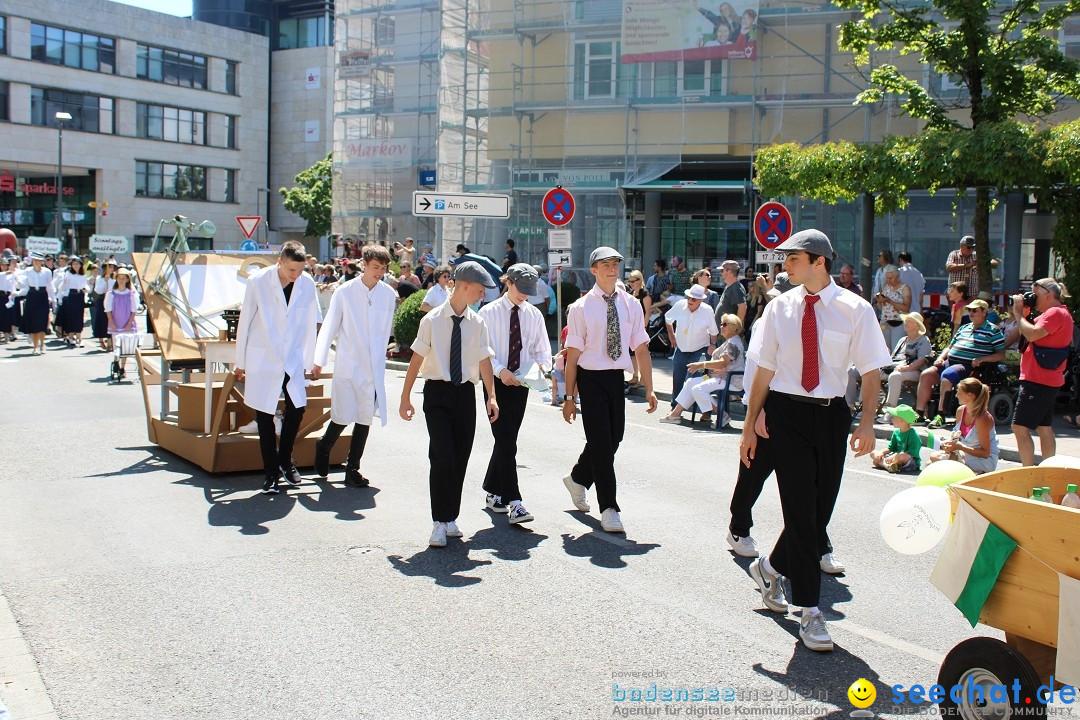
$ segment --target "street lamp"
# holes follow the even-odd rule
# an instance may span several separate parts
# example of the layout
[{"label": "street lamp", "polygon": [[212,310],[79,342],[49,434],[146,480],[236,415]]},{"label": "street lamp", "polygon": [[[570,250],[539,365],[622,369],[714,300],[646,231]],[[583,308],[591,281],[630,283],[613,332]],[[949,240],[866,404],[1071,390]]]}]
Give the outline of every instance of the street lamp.
[{"label": "street lamp", "polygon": [[[72,120],[72,115],[67,112],[56,112],[55,117],[58,127],[58,151],[56,193],[56,227],[58,238],[62,241],[63,229],[62,206],[62,130],[64,121]],[[74,232],[72,233],[72,246],[70,251],[73,256],[76,252]]]},{"label": "street lamp", "polygon": [[[259,210],[261,201],[261,197],[264,192],[268,194],[271,192],[269,188],[265,187],[257,187],[257,215],[261,216]],[[262,235],[264,241],[268,242],[266,236],[265,231],[259,234]],[[267,216],[269,213],[269,194],[267,197]],[[260,219],[260,227],[264,224],[264,220]]]}]

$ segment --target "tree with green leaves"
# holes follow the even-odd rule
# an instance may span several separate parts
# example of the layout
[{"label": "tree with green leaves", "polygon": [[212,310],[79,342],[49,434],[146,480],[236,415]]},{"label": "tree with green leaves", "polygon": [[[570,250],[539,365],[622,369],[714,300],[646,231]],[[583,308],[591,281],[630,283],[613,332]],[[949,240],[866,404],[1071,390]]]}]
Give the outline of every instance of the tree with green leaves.
[{"label": "tree with green leaves", "polygon": [[298,215],[306,221],[305,236],[310,237],[321,237],[327,235],[331,228],[332,196],[332,153],[295,176],[295,186],[291,188],[280,188],[278,192],[282,195],[285,209]]},{"label": "tree with green leaves", "polygon": [[[839,49],[853,52],[859,65],[868,66],[873,51],[898,49],[900,55],[917,56],[921,66],[948,78],[961,89],[953,96],[944,96],[923,85],[921,72],[913,76],[891,63],[877,65],[870,70],[868,89],[859,95],[860,102],[879,103],[888,95],[895,95],[904,114],[926,121],[928,129],[941,134],[975,133],[985,126],[1009,122],[1023,116],[1042,118],[1057,110],[1061,96],[1080,97],[1080,63],[1061,52],[1058,34],[1064,20],[1080,12],[1080,0],[1059,3],[1036,0],[1018,0],[1008,4],[990,0],[921,0],[906,3],[896,0],[833,0],[838,7],[860,11],[862,16],[840,25]],[[965,159],[984,169],[979,184],[956,184],[957,188],[975,187],[974,233],[979,261],[979,286],[987,289],[992,288],[989,243],[990,188],[1005,186],[994,179],[995,168],[1008,172],[993,144],[976,144],[985,154]]]}]

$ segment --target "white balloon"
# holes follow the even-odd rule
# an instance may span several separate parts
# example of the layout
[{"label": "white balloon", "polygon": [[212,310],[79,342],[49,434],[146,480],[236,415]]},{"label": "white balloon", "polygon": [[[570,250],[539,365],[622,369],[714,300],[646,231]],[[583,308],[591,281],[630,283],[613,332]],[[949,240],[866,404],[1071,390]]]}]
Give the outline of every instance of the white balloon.
[{"label": "white balloon", "polygon": [[903,554],[914,555],[929,551],[939,543],[948,529],[951,508],[949,496],[944,488],[933,486],[917,486],[902,491],[890,499],[881,511],[880,527],[883,538],[890,547]]},{"label": "white balloon", "polygon": [[1055,455],[1045,459],[1039,463],[1039,467],[1052,467],[1080,469],[1080,459],[1065,455]]}]

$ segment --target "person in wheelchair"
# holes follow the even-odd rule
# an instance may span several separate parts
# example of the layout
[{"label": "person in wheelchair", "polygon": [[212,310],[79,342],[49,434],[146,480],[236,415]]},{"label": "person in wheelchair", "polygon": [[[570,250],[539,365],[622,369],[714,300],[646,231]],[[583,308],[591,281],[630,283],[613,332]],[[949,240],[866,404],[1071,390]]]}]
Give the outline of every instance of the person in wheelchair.
[{"label": "person in wheelchair", "polygon": [[[877,421],[886,422],[888,417],[883,413],[886,408],[895,408],[898,404],[903,382],[917,381],[922,370],[929,364],[932,348],[920,313],[915,312],[900,314],[906,335],[894,345],[891,364],[881,369],[880,376],[883,382],[887,381],[888,392]],[[848,383],[846,398],[849,406],[855,408],[859,397],[861,377],[853,367],[848,370]]]},{"label": "person in wheelchair", "polygon": [[[971,318],[971,323],[962,326],[934,363],[920,374],[915,410],[920,424],[926,422],[925,412],[934,387],[940,383],[940,393],[942,398],[958,383],[971,375],[974,370],[984,364],[997,363],[1005,358],[1005,339],[1000,329],[988,322],[989,305],[983,299],[975,299],[965,306]],[[943,413],[939,412],[931,423],[930,427],[941,427],[945,424]],[[942,402],[938,407],[943,409],[946,403]]]},{"label": "person in wheelchair", "polygon": [[[688,372],[695,374],[706,370],[704,375],[688,377],[681,391],[676,398],[676,404],[671,413],[659,421],[663,423],[680,424],[682,413],[696,403],[702,413],[701,420],[707,423],[716,404],[711,394],[726,387],[728,373],[734,371],[743,371],[745,364],[745,350],[742,338],[743,324],[736,314],[723,314],[721,318],[720,332],[724,341],[713,353],[710,360],[690,363],[687,367]],[[735,376],[732,380],[731,391],[739,391],[743,389],[742,376]],[[727,417],[721,419],[721,426],[727,425]]]}]

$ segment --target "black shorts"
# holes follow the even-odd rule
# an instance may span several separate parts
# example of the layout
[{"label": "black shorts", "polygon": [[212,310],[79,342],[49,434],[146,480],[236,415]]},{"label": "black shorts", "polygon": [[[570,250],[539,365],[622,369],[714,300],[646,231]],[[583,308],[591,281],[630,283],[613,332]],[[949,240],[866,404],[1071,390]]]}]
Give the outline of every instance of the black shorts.
[{"label": "black shorts", "polygon": [[1014,411],[1013,424],[1033,429],[1052,425],[1054,404],[1060,388],[1027,381],[1021,381]]}]

